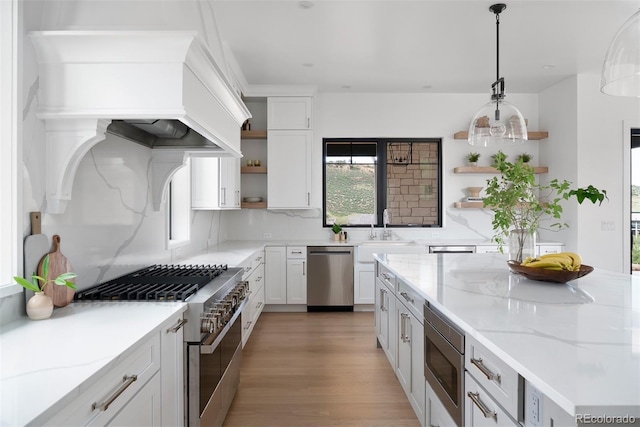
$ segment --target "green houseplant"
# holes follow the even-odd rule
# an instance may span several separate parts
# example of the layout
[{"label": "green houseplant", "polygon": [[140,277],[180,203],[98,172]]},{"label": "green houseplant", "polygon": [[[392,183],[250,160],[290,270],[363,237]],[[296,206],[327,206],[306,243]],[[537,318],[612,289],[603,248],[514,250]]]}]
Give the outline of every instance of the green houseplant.
[{"label": "green houseplant", "polygon": [[526,163],[530,162],[533,158],[533,157],[531,154],[527,153],[523,153],[519,155],[518,154],[517,160]]},{"label": "green houseplant", "polygon": [[[498,244],[501,251],[508,235],[510,239],[510,246],[515,245],[510,251],[512,259],[521,262],[526,255],[534,255],[526,253],[525,245],[540,227],[543,220],[552,219],[560,220],[563,212],[561,202],[575,196],[580,205],[586,198],[593,203],[602,203],[606,197],[606,190],[600,190],[590,185],[585,188],[571,189],[571,183],[565,180],[561,181],[554,179],[544,186],[536,182],[534,168],[521,160],[512,163],[505,160],[496,159],[495,167],[499,170],[500,175],[487,180],[486,193],[483,206],[491,209],[495,213],[492,222],[494,233],[492,240]],[[549,225],[551,229],[559,229],[567,227],[566,223],[556,222]]]},{"label": "green houseplant", "polygon": [[469,163],[471,165],[475,166],[477,163],[481,155],[480,154],[480,153],[475,152],[471,152],[466,155],[466,159]]}]

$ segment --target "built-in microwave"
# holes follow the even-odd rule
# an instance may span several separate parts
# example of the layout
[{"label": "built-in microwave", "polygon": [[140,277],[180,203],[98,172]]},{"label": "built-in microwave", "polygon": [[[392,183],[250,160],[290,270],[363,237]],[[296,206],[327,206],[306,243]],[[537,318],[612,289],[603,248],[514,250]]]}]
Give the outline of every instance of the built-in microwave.
[{"label": "built-in microwave", "polygon": [[424,375],[427,381],[452,418],[459,427],[463,427],[464,419],[464,334],[459,330],[444,316],[436,310],[427,302],[424,306],[424,348],[425,358]]}]

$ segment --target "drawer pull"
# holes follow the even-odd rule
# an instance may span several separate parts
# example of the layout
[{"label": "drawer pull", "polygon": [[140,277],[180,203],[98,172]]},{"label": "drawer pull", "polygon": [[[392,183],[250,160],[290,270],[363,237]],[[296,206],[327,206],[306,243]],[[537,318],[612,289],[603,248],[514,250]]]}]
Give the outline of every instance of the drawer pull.
[{"label": "drawer pull", "polygon": [[182,319],[174,326],[170,328],[168,328],[166,332],[169,333],[177,333],[177,331],[181,329],[183,325],[187,323],[188,319]]},{"label": "drawer pull", "polygon": [[496,374],[490,371],[483,363],[483,362],[482,358],[474,359],[476,358],[471,358],[471,363],[477,367],[487,378],[487,379],[495,381],[498,383],[502,382],[501,381],[501,375],[498,373]]},{"label": "drawer pull", "polygon": [[256,308],[260,308],[261,307],[263,303],[260,301],[256,306]]},{"label": "drawer pull", "polygon": [[488,408],[486,406],[480,399],[480,397],[479,393],[468,392],[468,395],[476,406],[478,407],[483,414],[485,418],[494,418],[497,422],[497,412],[493,411],[492,411]]},{"label": "drawer pull", "polygon": [[126,376],[126,374],[123,378],[123,382],[121,386],[104,402],[99,404],[95,401],[92,405],[92,411],[97,409],[101,411],[106,411],[111,404],[134,382],[137,380],[137,375]]},{"label": "drawer pull", "polygon": [[387,309],[385,306],[385,298],[386,290],[382,289],[380,289],[380,310],[383,311],[387,311]]},{"label": "drawer pull", "polygon": [[252,321],[247,321],[247,326],[243,329],[248,330],[250,328]]},{"label": "drawer pull", "polygon": [[414,303],[414,299],[408,296],[407,292],[400,292],[400,295],[405,298],[408,302]]}]

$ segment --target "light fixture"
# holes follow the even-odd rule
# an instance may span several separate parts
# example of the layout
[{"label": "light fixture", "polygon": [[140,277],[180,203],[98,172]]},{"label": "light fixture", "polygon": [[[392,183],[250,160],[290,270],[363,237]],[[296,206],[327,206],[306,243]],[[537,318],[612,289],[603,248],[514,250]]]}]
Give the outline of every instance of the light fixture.
[{"label": "light fixture", "polygon": [[506,4],[499,3],[489,7],[490,11],[496,15],[496,81],[491,85],[492,89],[491,101],[484,106],[474,117],[470,125],[468,135],[468,143],[471,145],[486,146],[490,143],[504,141],[524,142],[528,137],[525,119],[516,107],[504,101],[504,78],[499,75],[499,33],[500,13],[506,9]]},{"label": "light fixture", "polygon": [[640,97],[640,8],[636,13],[629,18],[618,31],[615,35],[608,49],[603,65],[601,77],[601,92],[607,94],[617,96],[631,96]]}]

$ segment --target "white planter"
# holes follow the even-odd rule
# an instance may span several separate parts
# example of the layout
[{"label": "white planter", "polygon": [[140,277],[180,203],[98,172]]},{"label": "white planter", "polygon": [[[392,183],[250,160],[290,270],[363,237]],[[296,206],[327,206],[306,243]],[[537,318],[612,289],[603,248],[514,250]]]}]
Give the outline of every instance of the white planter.
[{"label": "white planter", "polygon": [[46,295],[42,292],[36,292],[28,301],[26,307],[27,314],[30,319],[35,320],[39,320],[48,319],[51,315],[53,311],[53,303],[50,297]]}]

